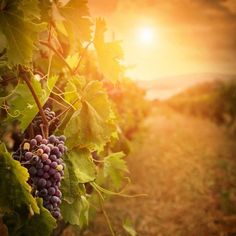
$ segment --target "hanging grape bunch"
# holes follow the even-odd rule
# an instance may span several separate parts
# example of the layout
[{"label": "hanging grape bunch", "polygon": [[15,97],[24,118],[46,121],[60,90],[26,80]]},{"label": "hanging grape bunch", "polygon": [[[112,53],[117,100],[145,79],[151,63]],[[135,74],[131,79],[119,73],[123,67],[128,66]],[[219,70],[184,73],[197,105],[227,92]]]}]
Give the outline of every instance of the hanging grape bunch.
[{"label": "hanging grape bunch", "polygon": [[[56,128],[58,124],[59,120],[59,119],[56,118],[55,113],[56,112],[52,111],[49,107],[47,107],[44,109],[44,113],[46,118],[48,122],[52,122],[52,123],[49,128],[49,133],[52,133]],[[41,129],[40,127],[43,122],[42,123],[42,118],[40,114],[39,114],[33,119],[32,123],[32,127],[34,131],[35,134],[41,134]]]},{"label": "hanging grape bunch", "polygon": [[64,174],[64,165],[62,157],[67,150],[67,148],[64,144],[66,139],[64,135],[57,137],[53,135],[49,136],[48,139],[44,139],[41,135],[37,135],[32,139],[23,145],[24,147],[19,149],[17,152],[13,153],[13,158],[19,161],[27,168],[30,175],[29,183],[32,187],[34,196],[43,198],[43,202],[45,209],[46,207],[57,220],[61,218],[60,208],[59,207],[61,203],[61,197],[62,195],[60,189],[61,184],[61,180]]}]

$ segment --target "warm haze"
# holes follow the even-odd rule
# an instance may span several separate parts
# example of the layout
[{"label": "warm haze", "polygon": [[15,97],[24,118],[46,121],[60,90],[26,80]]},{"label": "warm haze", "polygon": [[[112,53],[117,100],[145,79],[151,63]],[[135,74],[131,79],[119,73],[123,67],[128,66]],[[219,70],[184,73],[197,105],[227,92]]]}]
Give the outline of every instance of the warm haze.
[{"label": "warm haze", "polygon": [[136,67],[127,73],[136,80],[152,80],[162,77],[186,74],[207,73],[213,73],[234,74],[236,70],[236,0],[170,0],[139,0],[135,1],[127,0],[89,0],[89,4],[92,15],[97,17],[102,16],[106,18],[110,34],[114,31],[116,38],[123,40],[123,47],[126,56],[125,63],[129,65],[136,65]]}]

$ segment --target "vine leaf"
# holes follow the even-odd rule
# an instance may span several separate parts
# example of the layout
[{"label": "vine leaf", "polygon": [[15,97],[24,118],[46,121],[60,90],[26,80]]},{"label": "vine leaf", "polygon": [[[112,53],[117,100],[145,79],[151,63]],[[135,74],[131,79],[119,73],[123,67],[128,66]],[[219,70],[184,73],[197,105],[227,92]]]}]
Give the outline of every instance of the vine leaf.
[{"label": "vine leaf", "polygon": [[100,18],[96,20],[96,26],[95,31],[94,44],[98,59],[99,64],[102,71],[108,80],[115,82],[120,78],[124,71],[124,67],[120,65],[120,60],[122,60],[124,56],[123,53],[120,43],[120,41],[105,42],[104,37],[104,35],[106,31],[106,25],[104,20]]},{"label": "vine leaf", "polygon": [[[82,43],[84,41],[89,41],[91,37],[91,30],[90,32],[91,23],[89,17],[90,17],[89,10],[87,5],[87,1],[85,0],[77,1],[79,0],[71,0],[69,1],[58,1],[58,3],[53,5],[52,12],[52,16],[57,28],[61,33],[65,34],[65,29],[67,32],[67,34],[71,42],[71,46],[72,45],[78,46],[75,44],[78,42]],[[65,27],[61,27],[61,24],[65,25],[63,26]]]},{"label": "vine leaf", "polygon": [[0,145],[0,203],[0,207],[1,211],[6,212],[11,211],[23,205],[29,206],[35,213],[39,213],[39,209],[36,201],[31,194],[31,187],[27,183],[29,176],[27,169],[21,166],[20,163],[12,158],[9,152],[8,153],[5,146],[2,142]]},{"label": "vine leaf", "polygon": [[101,150],[104,146],[116,132],[116,128],[114,124],[114,114],[112,113],[111,106],[110,102],[101,82],[97,81],[89,82],[81,92],[82,99],[82,107],[74,113],[67,125],[64,132],[67,137],[67,146],[71,149],[77,146],[87,148],[91,151],[100,149]]},{"label": "vine leaf", "polygon": [[82,196],[78,198],[71,204],[66,203],[68,202],[63,201],[61,207],[61,211],[63,218],[65,222],[68,222],[73,225],[77,225],[81,227],[88,224],[89,210],[89,203],[86,198],[85,196]]},{"label": "vine leaf", "polygon": [[31,61],[34,47],[34,42],[37,38],[38,33],[45,28],[45,24],[36,24],[34,20],[39,19],[39,10],[37,6],[38,1],[29,1],[7,0],[0,0],[0,7],[1,5],[0,14],[0,33],[4,35],[7,41],[7,55],[8,63],[12,65],[20,64],[25,65]]},{"label": "vine leaf", "polygon": [[[20,125],[23,132],[26,129],[32,120],[38,112],[38,108],[30,91],[27,86],[24,82],[19,82],[19,83],[14,93],[9,97],[7,97],[6,101],[9,107],[9,113],[17,119],[20,119],[21,123]],[[31,78],[31,82],[35,92],[37,95],[42,105],[46,102],[50,94],[51,90],[55,84],[58,78],[58,77],[54,76],[48,79],[48,86],[41,86],[41,83],[34,78]],[[0,98],[0,104],[1,102],[2,101],[6,99],[4,98]],[[9,119],[13,119],[10,115],[6,118]]]},{"label": "vine leaf", "polygon": [[51,215],[49,211],[43,207],[43,201],[40,197],[39,199],[38,197],[37,202],[40,208],[40,213],[38,214],[36,214],[29,219],[31,220],[26,221],[22,228],[20,230],[20,235],[32,235],[39,236],[43,235],[46,236],[50,236],[53,230],[57,226],[55,218]]},{"label": "vine leaf", "polygon": [[113,153],[108,156],[104,158],[104,169],[103,167],[104,176],[107,180],[108,179],[112,180],[113,183],[116,188],[119,188],[121,184],[124,177],[124,174],[128,172],[128,169],[126,163],[123,158],[125,157],[125,154],[122,152],[116,152],[118,153]]},{"label": "vine leaf", "polygon": [[88,216],[89,204],[85,196],[84,197],[85,191],[83,183],[91,182],[95,180],[97,174],[95,166],[92,161],[90,152],[86,149],[76,148],[72,150],[65,156],[64,161],[66,165],[65,173],[61,188],[62,192],[62,201],[61,210],[64,221],[77,225],[82,226],[88,223]]},{"label": "vine leaf", "polygon": [[39,214],[35,214],[32,216],[28,217],[28,212],[23,210],[24,209],[18,209],[18,211],[9,213],[4,215],[3,219],[5,224],[7,225],[8,229],[9,236],[32,236],[30,235],[39,236],[43,235],[48,236],[50,236],[53,230],[57,226],[56,221],[52,216],[48,210],[43,207],[43,201],[41,198],[37,198],[37,203],[39,207],[40,210]]}]

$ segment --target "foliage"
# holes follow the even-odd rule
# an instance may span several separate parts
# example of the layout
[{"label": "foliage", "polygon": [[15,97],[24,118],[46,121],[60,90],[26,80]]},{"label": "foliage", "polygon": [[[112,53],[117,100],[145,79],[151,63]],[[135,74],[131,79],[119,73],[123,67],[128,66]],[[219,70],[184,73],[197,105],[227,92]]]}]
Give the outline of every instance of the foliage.
[{"label": "foliage", "polygon": [[219,80],[217,81],[209,82],[195,86],[171,98],[167,102],[167,104],[179,111],[196,116],[199,116],[210,119],[218,124],[226,124],[230,126],[233,125],[236,117],[235,98],[236,100],[236,82],[233,80],[227,81],[223,81]]},{"label": "foliage", "polygon": [[[128,79],[124,77],[124,68],[120,63],[123,58],[123,52],[119,41],[115,40],[108,42],[105,39],[106,26],[104,20],[98,18],[93,26],[86,0],[53,1],[45,0],[41,1],[35,0],[0,0],[0,107],[0,137],[0,188],[1,192],[0,203],[0,211],[11,235],[50,235],[56,226],[55,220],[43,206],[41,199],[35,199],[31,194],[31,187],[27,182],[29,177],[27,169],[11,158],[11,152],[23,145],[26,140],[34,137],[34,131],[32,127],[35,117],[42,116],[42,126],[38,127],[45,138],[52,133],[59,135],[63,134],[67,136],[66,146],[70,149],[64,158],[66,165],[64,178],[62,182],[62,202],[61,209],[64,222],[83,227],[90,221],[90,206],[92,202],[98,210],[103,196],[100,191],[105,188],[119,188],[128,172],[125,160],[125,155],[129,151],[127,137],[130,138],[137,129],[137,124],[145,115],[147,111],[147,105],[144,100],[144,92]],[[57,126],[46,119],[43,110],[47,106],[56,113]],[[102,187],[90,190],[87,186],[97,186],[98,181]],[[113,92],[118,90],[118,96]],[[98,199],[94,203],[91,199]]]}]

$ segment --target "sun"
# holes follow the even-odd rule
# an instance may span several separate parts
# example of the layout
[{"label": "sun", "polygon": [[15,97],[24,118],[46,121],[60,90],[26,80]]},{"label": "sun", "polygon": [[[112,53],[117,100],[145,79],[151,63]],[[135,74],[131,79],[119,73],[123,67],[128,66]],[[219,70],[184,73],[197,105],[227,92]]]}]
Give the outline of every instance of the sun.
[{"label": "sun", "polygon": [[155,31],[154,28],[150,27],[143,27],[139,29],[137,33],[137,38],[140,43],[145,44],[150,44],[154,42],[155,35]]}]

